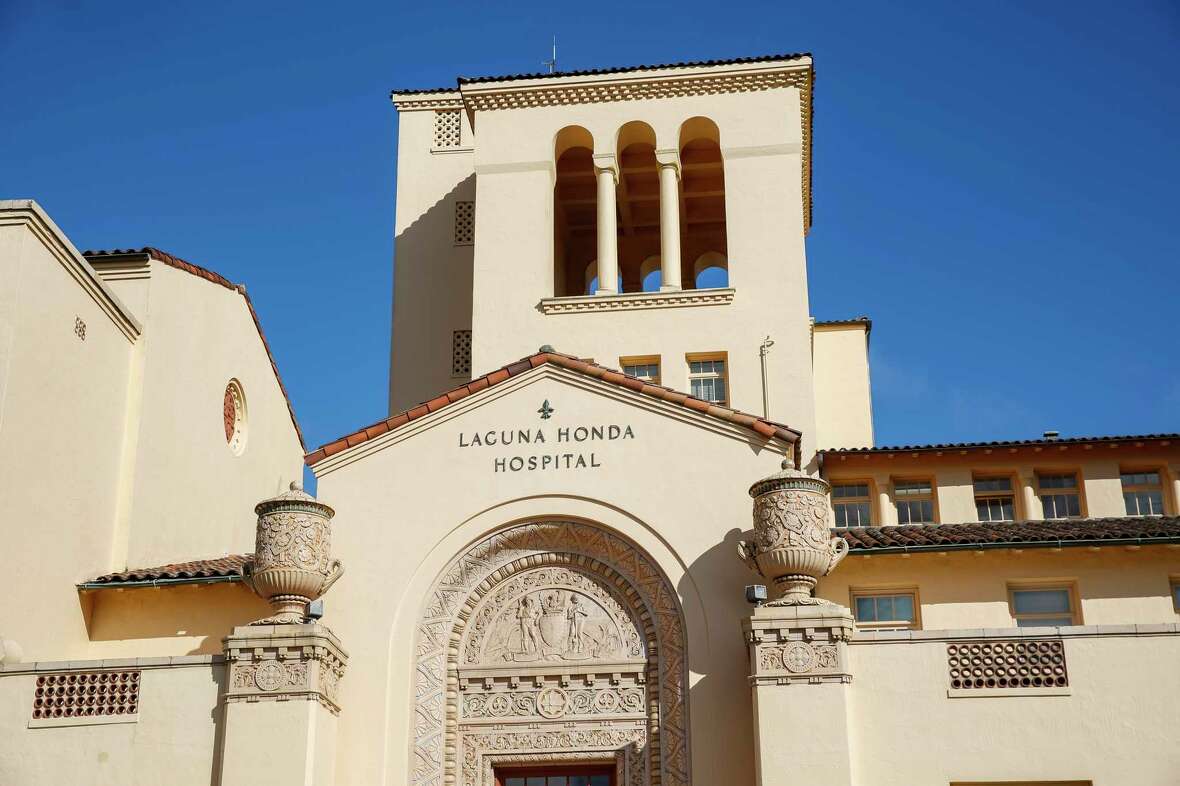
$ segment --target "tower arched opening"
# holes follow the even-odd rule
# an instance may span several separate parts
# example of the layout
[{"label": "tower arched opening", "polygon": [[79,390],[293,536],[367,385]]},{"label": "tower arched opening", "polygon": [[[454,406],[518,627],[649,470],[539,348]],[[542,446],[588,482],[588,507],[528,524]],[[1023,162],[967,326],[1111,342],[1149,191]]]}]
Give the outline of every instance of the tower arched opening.
[{"label": "tower arched opening", "polygon": [[[728,286],[728,261],[724,166],[721,154],[719,128],[711,119],[699,116],[688,119],[681,125],[679,138],[682,185],[682,260],[700,260],[704,254],[715,253],[726,262],[724,279]],[[701,288],[697,283],[698,272],[693,262],[694,269],[683,271],[694,287]],[[710,273],[704,281],[719,280],[719,273]]]}]

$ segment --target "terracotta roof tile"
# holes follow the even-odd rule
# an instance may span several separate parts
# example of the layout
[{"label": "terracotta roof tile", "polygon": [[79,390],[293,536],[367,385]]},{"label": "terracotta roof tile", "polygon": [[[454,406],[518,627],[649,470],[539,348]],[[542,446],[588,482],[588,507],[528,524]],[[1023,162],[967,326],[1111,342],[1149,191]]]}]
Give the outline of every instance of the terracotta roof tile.
[{"label": "terracotta roof tile", "polygon": [[301,446],[306,450],[306,445],[288,393],[283,382],[257,313],[244,285],[234,283],[213,271],[187,261],[154,247],[144,247],[139,249],[86,250],[81,254],[88,260],[101,260],[105,257],[130,256],[146,256],[178,270],[183,271],[239,293],[243,297],[266,353],[276,380],[285,399],[289,413]]},{"label": "terracotta roof tile", "polygon": [[1107,543],[1114,545],[1146,543],[1180,543],[1180,516],[1154,517],[1148,516],[1006,522],[911,525],[872,527],[834,528],[831,532],[848,540],[852,552],[894,552],[1007,547],[1037,548],[1074,546]]},{"label": "terracotta roof tile", "polygon": [[820,449],[818,453],[829,455],[926,451],[941,450],[980,449],[1040,446],[1048,446],[1146,441],[1165,441],[1180,440],[1180,433],[1155,433],[1139,435],[1083,436],[1017,440],[943,443],[849,448]]},{"label": "terracotta roof tile", "polygon": [[305,455],[305,462],[310,466],[346,449],[404,425],[408,422],[444,408],[455,401],[543,365],[552,364],[633,391],[638,395],[643,395],[680,405],[711,416],[751,429],[763,437],[793,443],[798,441],[800,434],[791,428],[725,407],[720,407],[659,385],[648,384],[614,370],[583,361],[575,357],[546,350],[479,377],[464,385],[442,394],[426,403],[361,429]]},{"label": "terracotta roof tile", "polygon": [[230,554],[223,557],[177,563],[155,567],[134,569],[100,576],[83,583],[82,587],[93,588],[97,585],[117,586],[132,583],[157,582],[162,581],[171,582],[189,580],[198,581],[202,579],[219,578],[240,578],[245,564],[253,560],[253,555]]}]

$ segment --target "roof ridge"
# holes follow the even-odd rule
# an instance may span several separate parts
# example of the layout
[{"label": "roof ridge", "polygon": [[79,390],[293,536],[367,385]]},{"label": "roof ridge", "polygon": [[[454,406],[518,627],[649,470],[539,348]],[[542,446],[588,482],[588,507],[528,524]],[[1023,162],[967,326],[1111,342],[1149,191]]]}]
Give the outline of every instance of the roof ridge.
[{"label": "roof ridge", "polygon": [[[545,364],[552,364],[621,387],[745,427],[768,439],[776,438],[795,444],[802,434],[783,424],[745,413],[731,407],[714,404],[662,385],[652,384],[607,367],[556,351],[546,345],[538,352],[483,375],[402,412],[383,419],[323,445],[305,456],[305,462],[309,467],[331,456],[396,429],[480,391]],[[800,461],[797,449],[794,460]]]}]

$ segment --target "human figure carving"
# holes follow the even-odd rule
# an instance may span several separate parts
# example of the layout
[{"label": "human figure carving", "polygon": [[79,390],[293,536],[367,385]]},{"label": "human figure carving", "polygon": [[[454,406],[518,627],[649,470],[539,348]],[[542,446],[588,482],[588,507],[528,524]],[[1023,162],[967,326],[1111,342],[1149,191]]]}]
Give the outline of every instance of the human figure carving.
[{"label": "human figure carving", "polygon": [[520,601],[517,612],[517,616],[521,639],[521,653],[538,653],[539,645],[538,620],[540,611],[529,596],[525,596]]},{"label": "human figure carving", "polygon": [[588,615],[588,611],[581,603],[578,595],[574,594],[571,598],[570,603],[566,610],[566,615],[568,623],[567,652],[572,653],[581,653],[583,649],[583,634],[584,622]]}]

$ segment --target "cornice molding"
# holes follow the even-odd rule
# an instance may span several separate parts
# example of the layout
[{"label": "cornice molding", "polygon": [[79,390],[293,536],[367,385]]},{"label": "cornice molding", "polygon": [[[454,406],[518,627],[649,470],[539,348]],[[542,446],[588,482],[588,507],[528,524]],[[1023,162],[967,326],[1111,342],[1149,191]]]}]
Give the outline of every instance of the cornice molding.
[{"label": "cornice molding", "polygon": [[464,100],[458,91],[444,93],[408,94],[395,92],[391,94],[391,100],[398,112],[413,111],[423,111],[456,110],[465,108]]},{"label": "cornice molding", "polygon": [[129,342],[134,343],[142,332],[142,326],[95,271],[62,231],[34,200],[0,200],[0,226],[26,226],[61,265],[67,273],[92,299]]},{"label": "cornice molding", "polygon": [[610,295],[590,295],[541,299],[538,308],[546,314],[576,313],[682,307],[727,305],[733,302],[736,291],[732,288],[718,289],[686,290],[655,292],[629,293]]}]

